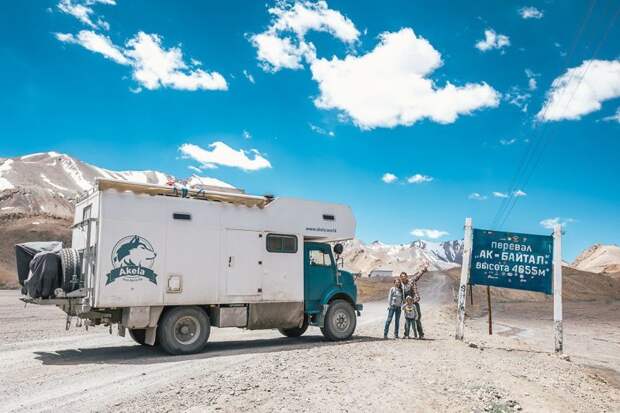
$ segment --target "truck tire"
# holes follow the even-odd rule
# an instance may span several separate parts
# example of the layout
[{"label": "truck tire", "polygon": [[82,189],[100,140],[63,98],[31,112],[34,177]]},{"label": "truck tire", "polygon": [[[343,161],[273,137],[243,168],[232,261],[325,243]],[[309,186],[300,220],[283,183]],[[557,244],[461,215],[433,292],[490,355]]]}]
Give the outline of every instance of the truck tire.
[{"label": "truck tire", "polygon": [[80,270],[80,257],[79,253],[76,249],[64,248],[59,251],[61,266],[61,288],[66,292],[70,292],[80,287],[73,282],[74,273],[77,275],[79,282]]},{"label": "truck tire", "polygon": [[292,338],[299,337],[304,334],[308,327],[308,319],[306,315],[304,315],[304,319],[302,325],[298,327],[288,328],[279,328],[278,331],[284,336]]},{"label": "truck tire", "polygon": [[176,307],[164,312],[157,329],[157,339],[163,350],[172,355],[189,354],[200,352],[205,346],[210,334],[210,324],[208,315],[202,308],[193,306]]},{"label": "truck tire", "polygon": [[324,319],[324,327],[320,329],[325,338],[332,341],[337,341],[349,339],[355,330],[356,326],[356,315],[353,306],[345,300],[337,299],[330,303]]}]

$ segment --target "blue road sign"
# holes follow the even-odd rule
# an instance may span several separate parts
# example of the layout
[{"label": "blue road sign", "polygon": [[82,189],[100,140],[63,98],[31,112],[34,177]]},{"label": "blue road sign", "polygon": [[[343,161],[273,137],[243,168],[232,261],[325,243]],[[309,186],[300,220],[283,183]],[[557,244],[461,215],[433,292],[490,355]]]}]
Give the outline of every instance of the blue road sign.
[{"label": "blue road sign", "polygon": [[476,284],[542,292],[548,294],[552,293],[553,236],[548,236],[474,229],[470,275],[470,284]]}]

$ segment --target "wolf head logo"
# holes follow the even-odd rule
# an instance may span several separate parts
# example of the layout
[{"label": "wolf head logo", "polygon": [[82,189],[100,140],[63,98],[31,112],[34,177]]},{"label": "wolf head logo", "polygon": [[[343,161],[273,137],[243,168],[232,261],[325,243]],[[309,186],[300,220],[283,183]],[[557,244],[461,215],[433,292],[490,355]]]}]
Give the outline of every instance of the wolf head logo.
[{"label": "wolf head logo", "polygon": [[113,263],[115,267],[120,267],[133,266],[150,268],[157,254],[154,252],[153,248],[147,240],[136,235],[132,237],[128,237],[123,240],[125,242],[118,246],[113,258]]},{"label": "wolf head logo", "polygon": [[139,281],[145,279],[156,285],[158,276],[152,269],[156,256],[157,256],[151,243],[146,239],[138,235],[131,235],[123,238],[118,241],[112,251],[111,258],[113,269],[107,274],[106,285],[108,285],[119,279],[126,281]]}]

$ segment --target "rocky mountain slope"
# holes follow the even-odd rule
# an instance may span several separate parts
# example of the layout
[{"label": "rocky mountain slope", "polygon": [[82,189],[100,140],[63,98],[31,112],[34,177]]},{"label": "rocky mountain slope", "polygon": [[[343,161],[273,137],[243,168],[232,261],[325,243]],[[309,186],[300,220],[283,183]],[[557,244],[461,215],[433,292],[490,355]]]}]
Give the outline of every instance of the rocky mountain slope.
[{"label": "rocky mountain slope", "polygon": [[[105,178],[123,180],[142,183],[165,185],[174,177],[158,171],[112,171],[85,163],[68,155],[55,152],[31,154],[19,157],[0,160],[0,217],[5,216],[43,215],[64,218],[71,218],[73,213],[73,206],[71,200],[78,194],[92,188],[96,178]],[[205,185],[232,188],[229,184],[213,178],[201,177],[194,175],[187,180],[187,186]]]},{"label": "rocky mountain slope", "polygon": [[571,265],[578,270],[600,273],[620,273],[620,246],[614,245],[609,245],[595,244],[582,252]]},{"label": "rocky mountain slope", "polygon": [[[14,243],[36,240],[63,240],[68,244],[70,237],[69,227],[73,217],[73,200],[79,193],[91,189],[97,178],[104,178],[163,185],[176,181],[174,177],[159,171],[114,171],[98,167],[81,161],[68,155],[55,152],[44,152],[12,158],[0,158],[0,285],[15,286]],[[192,188],[210,186],[234,188],[229,184],[214,178],[193,175],[183,181],[183,185]]]},{"label": "rocky mountain slope", "polygon": [[415,271],[422,262],[426,260],[431,264],[430,270],[447,270],[462,265],[463,241],[459,240],[440,242],[433,242],[418,240],[408,244],[400,244],[394,245],[386,244],[376,241],[366,245],[358,239],[346,242],[342,257],[344,261],[344,267],[356,273],[360,273],[364,276],[368,276],[372,270],[383,269],[391,270],[395,275],[403,271],[410,273]]}]

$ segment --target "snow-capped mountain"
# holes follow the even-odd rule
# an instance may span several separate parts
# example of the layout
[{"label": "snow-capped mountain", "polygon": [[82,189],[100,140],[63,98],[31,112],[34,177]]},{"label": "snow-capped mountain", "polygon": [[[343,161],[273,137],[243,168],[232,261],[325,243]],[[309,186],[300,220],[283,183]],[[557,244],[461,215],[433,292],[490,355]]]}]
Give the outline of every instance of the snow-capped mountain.
[{"label": "snow-capped mountain", "polygon": [[609,245],[595,244],[582,252],[574,261],[571,266],[576,269],[583,271],[598,273],[620,273],[620,246],[614,245]]},{"label": "snow-capped mountain", "polygon": [[366,244],[356,239],[345,243],[342,256],[345,268],[354,272],[361,272],[363,276],[368,276],[371,271],[380,269],[385,270],[391,270],[394,275],[403,271],[410,273],[414,272],[425,260],[431,264],[431,270],[445,270],[460,266],[462,262],[463,246],[463,240],[440,242],[434,242],[419,240],[406,244],[389,245],[376,241]]},{"label": "snow-capped mountain", "polygon": [[[96,178],[105,178],[123,180],[134,182],[166,185],[174,177],[158,171],[112,171],[82,162],[68,155],[55,152],[31,154],[14,158],[0,158],[0,216],[7,215],[33,215],[42,214],[66,218],[72,217],[73,206],[70,200],[78,194],[92,188]],[[233,188],[232,186],[215,178],[203,177],[194,175],[187,179],[185,185],[189,187],[206,186],[214,186],[226,188]]]}]

